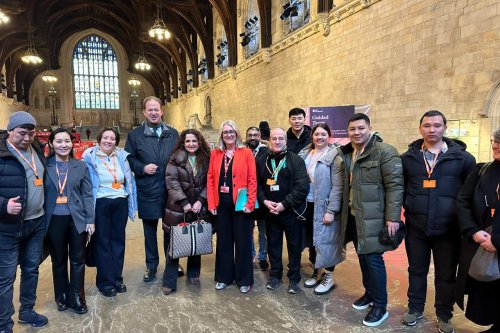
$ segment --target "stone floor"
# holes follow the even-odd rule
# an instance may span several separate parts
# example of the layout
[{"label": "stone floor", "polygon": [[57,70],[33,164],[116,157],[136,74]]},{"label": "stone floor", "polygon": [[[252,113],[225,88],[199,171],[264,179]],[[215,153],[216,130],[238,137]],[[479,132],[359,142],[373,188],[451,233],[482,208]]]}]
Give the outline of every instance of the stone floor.
[{"label": "stone floor", "polygon": [[[254,269],[255,285],[249,294],[241,294],[234,285],[220,292],[214,289],[214,255],[204,256],[202,263],[201,288],[187,285],[185,277],[180,278],[177,292],[165,297],[161,291],[161,279],[149,284],[142,282],[144,254],[141,222],[128,224],[126,259],[123,277],[129,291],[112,298],[103,297],[95,287],[95,269],[87,269],[86,282],[86,295],[89,311],[87,315],[78,315],[70,311],[58,312],[54,303],[50,259],[46,260],[41,266],[36,310],[48,316],[49,324],[43,328],[37,329],[18,324],[14,325],[14,332],[202,332],[414,332],[437,332],[436,323],[432,305],[434,289],[429,287],[428,302],[424,318],[416,327],[408,328],[401,324],[400,319],[405,310],[407,282],[407,262],[403,247],[385,256],[388,272],[389,318],[377,328],[365,328],[361,322],[366,312],[353,310],[351,303],[363,293],[358,262],[352,247],[348,247],[348,259],[335,269],[336,288],[329,295],[315,296],[311,290],[303,288],[299,295],[289,295],[286,291],[287,280],[277,291],[266,290],[267,273]],[[468,321],[461,310],[457,309],[453,320],[457,332],[477,332],[482,329]],[[312,272],[304,254],[302,262],[303,276]],[[18,286],[16,282],[15,305],[17,309]],[[434,279],[431,271],[429,282]]]}]

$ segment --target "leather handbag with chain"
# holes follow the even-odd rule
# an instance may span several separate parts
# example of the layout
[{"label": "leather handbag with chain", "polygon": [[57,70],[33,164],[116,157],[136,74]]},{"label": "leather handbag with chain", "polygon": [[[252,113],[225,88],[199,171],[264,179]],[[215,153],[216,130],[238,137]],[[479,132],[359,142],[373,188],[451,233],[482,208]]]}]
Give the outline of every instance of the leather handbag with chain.
[{"label": "leather handbag with chain", "polygon": [[204,220],[200,219],[190,223],[181,223],[176,226],[170,227],[170,241],[168,255],[174,259],[197,255],[210,254],[213,252],[212,241],[212,225]]}]

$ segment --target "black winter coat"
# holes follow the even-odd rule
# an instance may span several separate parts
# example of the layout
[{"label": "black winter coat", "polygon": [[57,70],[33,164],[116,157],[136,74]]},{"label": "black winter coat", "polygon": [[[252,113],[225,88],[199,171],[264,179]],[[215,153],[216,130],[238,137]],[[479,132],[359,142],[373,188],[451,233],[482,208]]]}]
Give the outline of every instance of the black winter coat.
[{"label": "black winter coat", "polygon": [[[178,134],[177,130],[162,123],[162,133],[159,139],[151,130],[145,123],[129,132],[125,146],[125,150],[130,154],[127,158],[136,180],[138,205],[138,216],[142,219],[158,219],[162,217],[163,213],[163,209],[166,197],[165,180],[165,171],[173,147],[178,138]],[[153,175],[148,175],[144,173],[144,166],[151,163],[158,165],[157,172]]]},{"label": "black winter coat", "polygon": [[[27,196],[27,181],[25,168],[11,152],[8,148],[6,141],[9,134],[5,131],[1,131],[0,134],[0,218],[0,232],[4,233],[13,234],[19,232],[20,226],[24,219],[26,205],[24,203]],[[10,198],[16,197],[20,196],[23,209],[18,215],[12,215],[7,213],[7,204]],[[39,142],[36,139],[32,144],[33,149],[37,154],[40,160],[45,167],[46,162]],[[44,173],[44,181],[46,181]]]},{"label": "black winter coat", "polygon": [[304,125],[304,130],[298,139],[292,131],[292,128],[289,128],[287,132],[287,147],[288,151],[295,152],[293,153],[297,154],[304,148],[311,143],[311,129],[308,125]]},{"label": "black winter coat", "polygon": [[445,154],[440,156],[434,169],[431,178],[436,180],[437,188],[423,188],[423,181],[428,177],[421,150],[423,139],[417,140],[410,144],[408,151],[401,156],[404,174],[405,191],[404,196],[404,204],[406,223],[410,223],[423,231],[428,235],[438,235],[446,233],[453,229],[457,230],[457,216],[456,197],[467,176],[475,165],[475,158],[469,153],[465,151],[466,146],[462,141],[443,138],[449,148]]},{"label": "black winter coat", "polygon": [[[164,230],[168,230],[168,226],[174,226],[184,221],[184,212],[183,207],[188,204],[192,205],[199,200],[202,204],[202,209],[199,214],[203,217],[208,215],[207,202],[207,176],[209,160],[207,159],[195,176],[191,165],[188,161],[188,155],[184,149],[180,149],[173,154],[167,166],[165,179],[168,192],[164,217],[163,218]],[[194,218],[191,216],[187,216],[186,220]],[[192,213],[187,214],[192,215]]]}]

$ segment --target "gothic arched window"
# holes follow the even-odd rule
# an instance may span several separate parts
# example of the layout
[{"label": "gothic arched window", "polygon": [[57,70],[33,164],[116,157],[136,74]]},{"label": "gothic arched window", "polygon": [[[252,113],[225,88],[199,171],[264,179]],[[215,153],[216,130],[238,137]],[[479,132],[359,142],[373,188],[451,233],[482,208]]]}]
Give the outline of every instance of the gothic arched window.
[{"label": "gothic arched window", "polygon": [[100,36],[96,35],[89,35],[78,42],[73,51],[73,76],[75,107],[78,109],[119,109],[119,95],[118,64],[115,52],[110,44]]}]

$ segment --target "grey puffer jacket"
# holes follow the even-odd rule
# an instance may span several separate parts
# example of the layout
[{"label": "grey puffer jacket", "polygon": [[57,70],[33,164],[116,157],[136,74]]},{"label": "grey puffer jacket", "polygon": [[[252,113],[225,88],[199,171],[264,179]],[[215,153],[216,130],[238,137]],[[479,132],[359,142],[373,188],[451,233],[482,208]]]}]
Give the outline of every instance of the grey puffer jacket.
[{"label": "grey puffer jacket", "polygon": [[[344,172],[340,164],[335,165],[333,162],[338,153],[336,145],[330,145],[326,154],[319,160],[314,173],[314,202],[313,235],[313,244],[316,250],[316,257],[315,268],[324,268],[334,266],[342,262],[345,258],[345,250],[341,238],[340,232],[342,200],[342,193],[344,178]],[[334,222],[329,225],[323,225],[323,219],[326,212],[334,214]],[[299,156],[305,160],[307,156],[312,150],[312,143],[299,152]]]},{"label": "grey puffer jacket", "polygon": [[384,143],[378,133],[373,133],[368,142],[365,149],[355,162],[352,172],[352,184],[349,184],[349,177],[353,148],[350,143],[339,148],[339,154],[336,158],[334,163],[342,166],[344,171],[344,177],[341,232],[342,241],[345,242],[345,234],[349,211],[349,195],[351,187],[353,192],[352,203],[355,217],[358,241],[357,254],[382,253],[393,249],[381,244],[378,237],[381,230],[386,227],[386,221],[399,221],[401,217],[401,212],[404,188],[403,171],[400,157],[395,147]]}]

